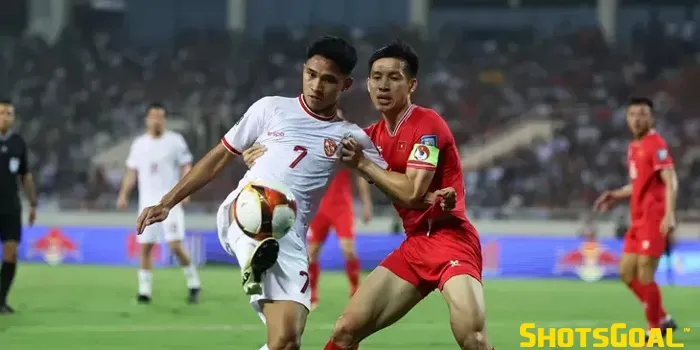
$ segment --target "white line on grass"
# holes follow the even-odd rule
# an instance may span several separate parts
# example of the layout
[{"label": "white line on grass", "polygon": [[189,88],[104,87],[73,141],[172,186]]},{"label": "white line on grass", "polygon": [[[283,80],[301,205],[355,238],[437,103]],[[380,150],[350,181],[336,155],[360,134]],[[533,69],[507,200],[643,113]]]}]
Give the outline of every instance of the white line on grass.
[{"label": "white line on grass", "polygon": [[[173,324],[149,325],[85,325],[51,326],[36,325],[32,326],[14,326],[0,327],[0,333],[44,334],[49,333],[106,333],[149,332],[245,332],[263,330],[265,325],[260,324],[237,324],[233,325],[217,324],[187,324],[177,325]],[[605,322],[598,320],[574,320],[566,321],[536,322],[537,327],[601,327],[610,326],[610,322]],[[391,327],[403,330],[443,329],[448,330],[450,325],[441,323],[399,323]],[[488,322],[487,327],[491,329],[498,328],[518,328],[522,322]],[[313,331],[332,330],[333,324],[309,324],[305,329]],[[700,328],[700,322],[682,326],[693,328]]]}]

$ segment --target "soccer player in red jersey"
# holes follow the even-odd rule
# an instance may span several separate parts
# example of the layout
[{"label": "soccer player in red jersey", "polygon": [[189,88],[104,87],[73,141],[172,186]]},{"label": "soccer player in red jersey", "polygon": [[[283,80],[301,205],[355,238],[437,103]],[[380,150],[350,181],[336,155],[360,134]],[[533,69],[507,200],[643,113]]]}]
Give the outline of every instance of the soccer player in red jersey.
[{"label": "soccer player in red jersey", "polygon": [[[351,184],[353,176],[349,170],[345,169],[338,173],[328,189],[321,202],[317,213],[310,225],[307,238],[309,257],[309,277],[311,292],[311,306],[313,310],[318,304],[318,282],[320,274],[320,268],[318,260],[322,246],[326,239],[332,226],[338,237],[341,250],[345,259],[345,269],[350,285],[350,295],[352,296],[358,288],[360,272],[360,262],[355,251],[354,228],[354,215]],[[372,211],[369,184],[359,176],[357,183],[359,196],[363,206],[363,222],[367,222],[371,219]]]},{"label": "soccer player in red jersey", "polygon": [[[361,340],[397,321],[433,290],[440,289],[448,306],[453,333],[461,349],[490,350],[485,329],[485,305],[481,281],[482,273],[482,256],[478,233],[467,218],[465,211],[465,191],[461,163],[455,140],[444,119],[434,111],[411,103],[411,95],[417,87],[418,58],[412,48],[398,41],[376,51],[369,60],[370,75],[367,83],[370,97],[383,118],[366,130],[391,168],[386,170],[373,166],[363,156],[357,143],[350,138],[343,141],[343,161],[377,186],[391,198],[402,219],[407,239],[380,264],[361,285],[336,323],[331,337],[324,350],[356,349]],[[451,194],[457,202],[452,210],[441,209],[443,202],[431,206],[424,204],[436,201],[426,198],[431,191],[446,194],[438,189],[453,188]]]},{"label": "soccer player in red jersey", "polygon": [[660,290],[655,281],[655,275],[660,259],[666,248],[667,237],[672,234],[675,227],[675,210],[678,184],[673,161],[664,140],[653,128],[654,122],[652,101],[646,98],[636,98],[629,101],[626,113],[627,124],[634,137],[628,148],[628,167],[630,183],[620,189],[604,192],[595,202],[594,209],[598,211],[608,210],[618,201],[630,198],[631,226],[625,236],[623,251],[620,263],[620,275],[622,280],[635,295],[644,306],[649,328],[676,329],[676,324],[664,309]]}]

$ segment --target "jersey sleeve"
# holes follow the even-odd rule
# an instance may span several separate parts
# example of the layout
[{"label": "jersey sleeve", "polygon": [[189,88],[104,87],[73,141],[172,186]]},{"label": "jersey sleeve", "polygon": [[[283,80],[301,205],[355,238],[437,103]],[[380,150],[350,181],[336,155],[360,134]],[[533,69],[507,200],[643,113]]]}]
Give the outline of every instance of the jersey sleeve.
[{"label": "jersey sleeve", "polygon": [[186,142],[186,141],[182,135],[178,135],[176,148],[177,152],[177,158],[179,165],[191,164],[193,160],[193,157]]},{"label": "jersey sleeve", "polygon": [[251,105],[238,122],[223,136],[221,143],[231,152],[239,156],[246,149],[252,146],[262,133],[268,115],[269,105],[269,98],[262,98]]},{"label": "jersey sleeve", "polygon": [[23,140],[22,145],[22,153],[19,166],[18,173],[21,175],[25,175],[29,172],[28,155],[28,148],[25,142]]},{"label": "jersey sleeve", "polygon": [[652,164],[654,171],[669,168],[673,168],[674,164],[673,160],[668,150],[667,144],[661,137],[655,139],[653,143],[650,143],[650,147],[649,151],[652,157]]},{"label": "jersey sleeve", "polygon": [[354,132],[352,136],[358,143],[362,147],[364,156],[379,166],[383,169],[387,169],[388,165],[386,161],[382,158],[379,151],[376,146],[372,141],[369,136],[365,131],[360,129]]},{"label": "jersey sleeve", "polygon": [[135,140],[131,145],[129,153],[126,160],[126,167],[130,169],[136,169],[138,165],[138,156],[137,143]]},{"label": "jersey sleeve", "polygon": [[436,122],[426,123],[417,129],[416,133],[407,163],[407,168],[419,169],[433,171],[437,169],[440,151],[452,141],[452,136],[444,121]]}]

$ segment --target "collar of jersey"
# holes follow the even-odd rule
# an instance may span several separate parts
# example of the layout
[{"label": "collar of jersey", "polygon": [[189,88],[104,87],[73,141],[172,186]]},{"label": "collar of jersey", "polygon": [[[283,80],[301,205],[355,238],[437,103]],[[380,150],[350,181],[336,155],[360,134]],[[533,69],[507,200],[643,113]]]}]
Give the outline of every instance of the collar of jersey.
[{"label": "collar of jersey", "polygon": [[299,103],[303,110],[310,116],[316,119],[324,121],[329,121],[334,119],[335,118],[337,114],[337,109],[336,111],[333,115],[329,116],[323,116],[313,112],[310,109],[306,104],[305,100],[304,102],[303,94],[300,94],[298,98]]}]

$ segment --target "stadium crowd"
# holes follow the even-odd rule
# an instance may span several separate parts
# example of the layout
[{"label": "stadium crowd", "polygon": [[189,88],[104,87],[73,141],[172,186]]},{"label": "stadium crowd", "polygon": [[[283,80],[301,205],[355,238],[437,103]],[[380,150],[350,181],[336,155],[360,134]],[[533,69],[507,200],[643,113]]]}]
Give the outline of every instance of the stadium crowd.
[{"label": "stadium crowd", "polygon": [[[191,123],[186,136],[196,156],[200,155],[228,129],[253,101],[266,94],[297,95],[304,43],[326,32],[343,35],[353,40],[363,60],[379,45],[400,37],[412,44],[421,55],[420,87],[414,101],[439,111],[447,120],[459,142],[473,144],[481,142],[533,108],[546,108],[565,125],[555,138],[495,161],[491,167],[467,173],[469,205],[483,207],[535,206],[545,208],[587,207],[600,191],[626,182],[626,148],[629,137],[624,120],[624,104],[629,95],[650,95],[656,103],[659,129],[670,145],[678,167],[681,185],[679,209],[699,206],[700,182],[699,142],[700,128],[700,102],[689,87],[700,83],[700,68],[697,64],[694,26],[677,26],[639,28],[632,42],[608,46],[597,29],[588,29],[548,38],[494,35],[489,41],[465,38],[459,30],[445,30],[438,40],[423,40],[419,34],[395,28],[370,31],[342,28],[309,28],[305,30],[270,30],[262,41],[237,34],[218,32],[187,32],[157,47],[135,48],[100,32],[88,38],[68,29],[51,45],[36,37],[1,38],[0,94],[14,100],[18,109],[18,129],[30,141],[34,171],[43,197],[80,198],[82,207],[112,206],[121,173],[91,167],[91,157],[120,139],[134,134],[142,128],[144,107],[151,101],[163,101],[174,116]],[[364,78],[367,67],[359,64],[355,86],[343,99],[345,115],[362,126],[370,123],[377,117],[367,100]],[[231,188],[242,173],[239,167],[202,192],[195,201],[219,203],[219,187]]]}]

